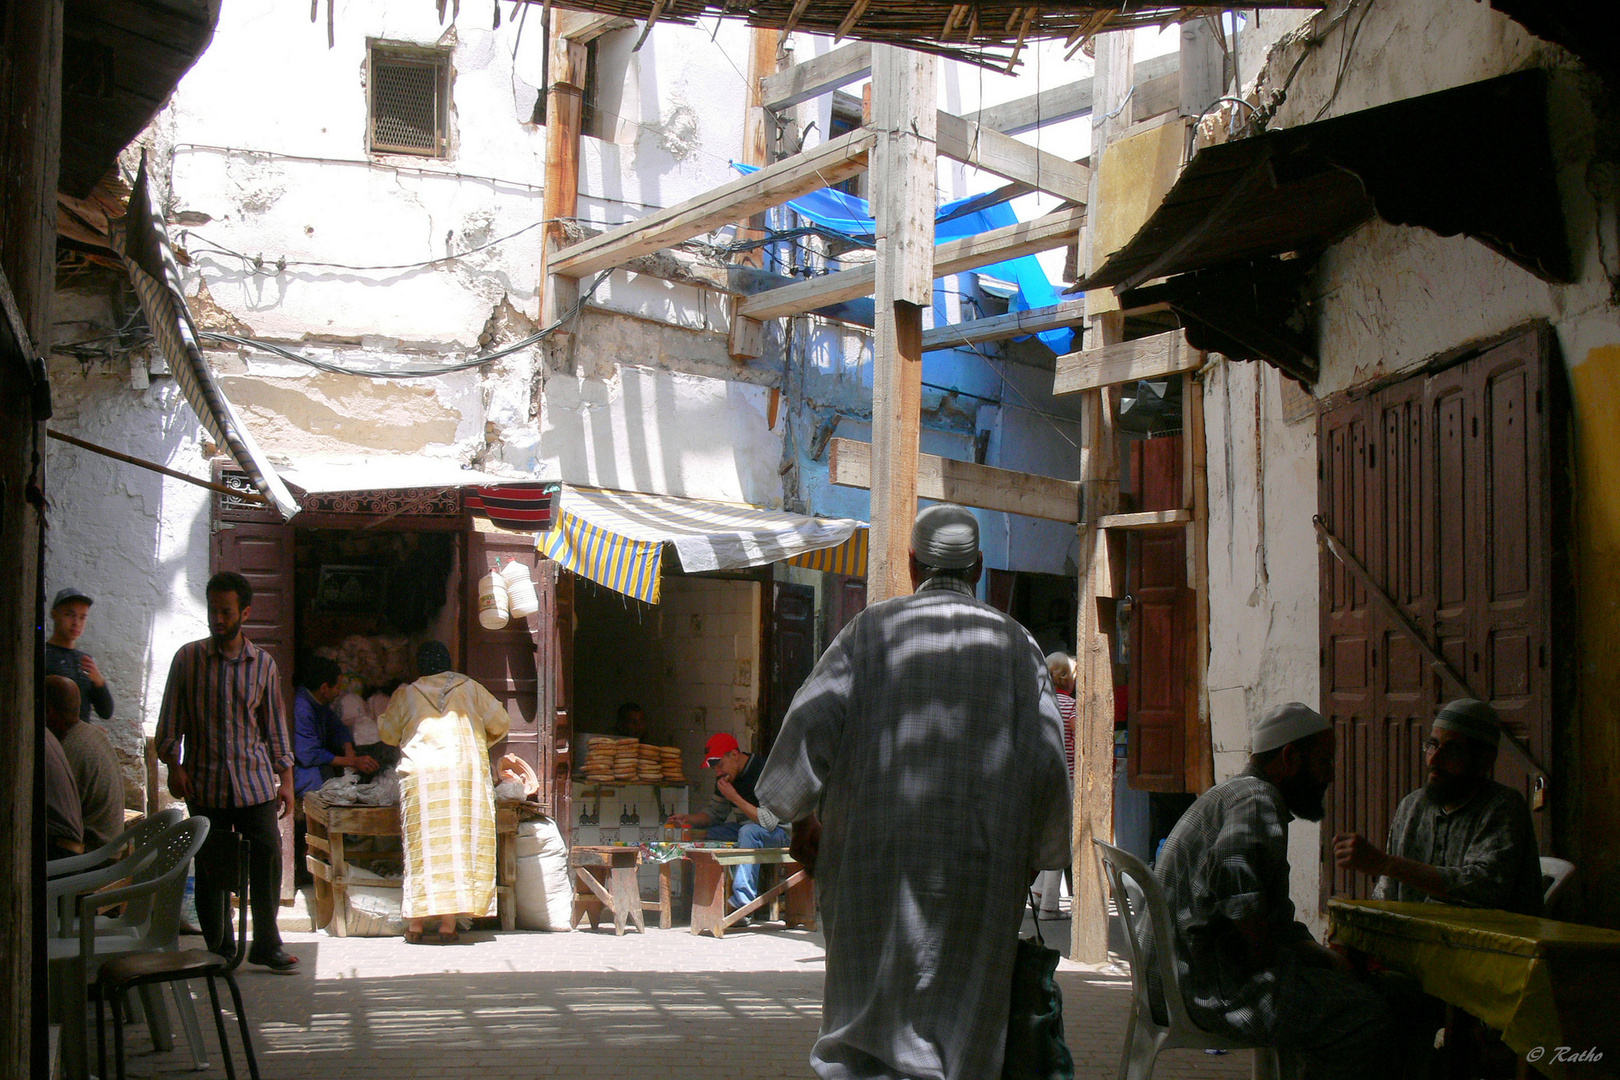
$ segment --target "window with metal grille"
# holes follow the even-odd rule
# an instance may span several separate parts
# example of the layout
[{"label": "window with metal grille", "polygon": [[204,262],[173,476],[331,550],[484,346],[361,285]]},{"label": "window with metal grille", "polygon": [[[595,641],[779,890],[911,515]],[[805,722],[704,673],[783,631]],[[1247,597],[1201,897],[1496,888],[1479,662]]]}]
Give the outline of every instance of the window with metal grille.
[{"label": "window with metal grille", "polygon": [[370,149],[374,152],[390,152],[442,157],[448,154],[448,112],[449,58],[447,53],[374,44],[370,51],[370,76],[368,81]]}]

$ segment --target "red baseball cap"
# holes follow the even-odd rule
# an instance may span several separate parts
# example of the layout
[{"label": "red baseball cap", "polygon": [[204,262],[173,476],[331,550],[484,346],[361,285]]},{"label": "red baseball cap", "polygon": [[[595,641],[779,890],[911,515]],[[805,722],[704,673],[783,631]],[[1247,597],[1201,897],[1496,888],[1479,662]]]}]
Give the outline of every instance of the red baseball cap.
[{"label": "red baseball cap", "polygon": [[740,746],[736,738],[728,733],[721,732],[710,736],[705,745],[705,759],[723,756],[727,753],[739,750]]}]

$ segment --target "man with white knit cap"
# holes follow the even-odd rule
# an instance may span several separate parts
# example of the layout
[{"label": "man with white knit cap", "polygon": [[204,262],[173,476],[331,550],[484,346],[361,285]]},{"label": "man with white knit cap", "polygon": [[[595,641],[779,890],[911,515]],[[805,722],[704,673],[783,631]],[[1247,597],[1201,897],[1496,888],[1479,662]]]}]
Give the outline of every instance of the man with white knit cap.
[{"label": "man with white knit cap", "polygon": [[1334,837],[1335,860],[1340,867],[1380,876],[1373,898],[1409,902],[1429,902],[1503,909],[1529,915],[1541,915],[1543,892],[1538,849],[1528,806],[1522,794],[1491,779],[1501,736],[1501,724],[1493,707],[1479,700],[1461,699],[1449,703],[1438,713],[1423,749],[1428,783],[1402,798],[1391,823],[1385,851],[1357,832]]},{"label": "man with white knit cap", "polygon": [[1244,771],[1204,793],[1173,828],[1158,857],[1154,873],[1162,885],[1175,932],[1175,960],[1189,1017],[1201,1028],[1251,1044],[1292,1051],[1310,1078],[1356,1078],[1389,1074],[1398,1049],[1392,1048],[1393,1017],[1379,992],[1357,980],[1342,957],[1319,944],[1297,918],[1289,895],[1288,824],[1295,817],[1319,822],[1325,813],[1324,796],[1334,777],[1335,743],[1330,723],[1314,709],[1293,701],[1270,710],[1252,726],[1250,763]]},{"label": "man with white knit cap", "polygon": [[1046,663],[1028,631],[974,595],[981,568],[977,520],[965,508],[941,503],[919,512],[912,532],[910,570],[915,593],[871,605],[841,631],[793,700],[756,788],[761,808],[795,824],[794,843],[802,843],[810,815],[819,813],[822,829],[813,871],[827,947],[822,1030],[811,1052],[811,1065],[822,1080],[974,1080],[1001,1075],[1019,927],[1033,874],[1069,863],[1070,791],[1061,723]]}]

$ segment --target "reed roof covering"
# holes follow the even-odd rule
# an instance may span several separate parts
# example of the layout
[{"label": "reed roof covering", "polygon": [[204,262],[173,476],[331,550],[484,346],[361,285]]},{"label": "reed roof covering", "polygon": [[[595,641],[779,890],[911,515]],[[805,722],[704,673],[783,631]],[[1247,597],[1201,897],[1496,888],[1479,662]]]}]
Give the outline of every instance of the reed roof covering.
[{"label": "reed roof covering", "polygon": [[[1026,41],[1063,39],[1073,53],[1100,32],[1147,26],[1163,26],[1197,16],[1220,14],[1226,6],[1169,4],[1150,0],[1072,0],[1031,5],[1004,0],[976,0],[962,4],[941,0],[779,0],[569,0],[556,6],[648,22],[693,23],[702,16],[744,19],[752,26],[853,38],[914,49],[984,66],[1012,70]],[[1323,0],[1262,0],[1257,7],[1319,9]]]}]

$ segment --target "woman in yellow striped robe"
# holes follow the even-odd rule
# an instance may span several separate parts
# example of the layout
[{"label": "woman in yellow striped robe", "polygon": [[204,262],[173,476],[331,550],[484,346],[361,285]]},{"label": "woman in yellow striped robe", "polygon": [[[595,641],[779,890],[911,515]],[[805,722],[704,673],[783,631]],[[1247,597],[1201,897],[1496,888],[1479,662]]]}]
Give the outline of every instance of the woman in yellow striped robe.
[{"label": "woman in yellow striped robe", "polygon": [[[408,941],[442,943],[456,940],[456,920],[459,915],[481,917],[491,913],[495,892],[496,862],[496,828],[488,749],[507,734],[510,715],[486,689],[466,676],[449,671],[449,651],[439,642],[426,642],[418,651],[419,680],[398,688],[378,722],[381,741],[402,747],[399,770],[404,858],[403,905]],[[437,918],[438,933],[423,933],[424,922]]]}]

